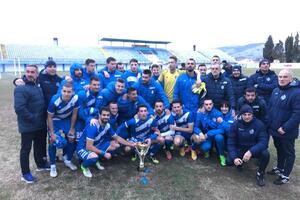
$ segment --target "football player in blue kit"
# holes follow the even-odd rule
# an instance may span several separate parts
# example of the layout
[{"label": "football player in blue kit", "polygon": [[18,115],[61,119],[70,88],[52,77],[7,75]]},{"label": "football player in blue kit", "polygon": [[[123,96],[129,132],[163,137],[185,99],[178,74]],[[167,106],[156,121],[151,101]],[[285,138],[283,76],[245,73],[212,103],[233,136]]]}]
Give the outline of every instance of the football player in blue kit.
[{"label": "football player in blue kit", "polygon": [[48,114],[47,120],[50,140],[48,150],[50,161],[51,166],[50,175],[52,177],[57,177],[57,172],[55,163],[56,155],[56,147],[57,139],[62,137],[61,132],[64,134],[66,141],[67,139],[67,144],[64,148],[65,155],[64,156],[64,164],[72,170],[76,170],[77,168],[71,161],[74,152],[76,147],[75,139],[77,130],[80,129],[79,125],[76,126],[77,115],[79,107],[79,100],[78,95],[73,95],[73,85],[70,83],[66,83],[62,88],[61,92],[53,96],[50,102],[47,110]]},{"label": "football player in blue kit", "polygon": [[134,147],[136,143],[132,142],[128,142],[121,137],[117,135],[108,122],[110,118],[110,110],[106,107],[102,107],[100,111],[99,118],[95,123],[88,124],[84,130],[83,134],[79,140],[77,148],[77,154],[82,162],[81,166],[81,170],[82,170],[85,177],[92,178],[92,173],[90,172],[89,167],[94,165],[100,170],[103,168],[100,164],[99,159],[103,158],[108,159],[112,158],[110,152],[115,150],[120,147],[119,143],[127,146]]}]

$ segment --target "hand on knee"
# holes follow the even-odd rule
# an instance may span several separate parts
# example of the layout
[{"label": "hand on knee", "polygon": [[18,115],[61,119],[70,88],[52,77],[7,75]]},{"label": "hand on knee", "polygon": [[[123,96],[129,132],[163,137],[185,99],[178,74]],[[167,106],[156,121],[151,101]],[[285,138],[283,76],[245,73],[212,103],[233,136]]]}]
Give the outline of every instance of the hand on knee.
[{"label": "hand on knee", "polygon": [[108,160],[110,160],[112,156],[111,155],[110,153],[106,153],[104,154],[104,158],[106,158]]},{"label": "hand on knee", "polygon": [[98,155],[96,153],[92,152],[88,155],[87,159],[99,158],[98,157]]}]

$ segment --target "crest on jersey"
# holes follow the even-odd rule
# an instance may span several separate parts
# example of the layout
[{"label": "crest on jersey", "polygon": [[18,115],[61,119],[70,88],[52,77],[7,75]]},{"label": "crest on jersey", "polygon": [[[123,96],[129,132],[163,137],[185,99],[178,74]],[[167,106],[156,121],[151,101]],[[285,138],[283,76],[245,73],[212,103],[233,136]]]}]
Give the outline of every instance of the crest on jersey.
[{"label": "crest on jersey", "polygon": [[252,128],[249,132],[251,135],[254,134],[254,130]]},{"label": "crest on jersey", "polygon": [[222,85],[221,87],[222,91],[224,89],[224,85]]},{"label": "crest on jersey", "polygon": [[286,99],[286,95],[285,94],[280,97],[280,98],[282,101]]},{"label": "crest on jersey", "polygon": [[271,80],[270,77],[267,77],[266,80],[269,81]]}]

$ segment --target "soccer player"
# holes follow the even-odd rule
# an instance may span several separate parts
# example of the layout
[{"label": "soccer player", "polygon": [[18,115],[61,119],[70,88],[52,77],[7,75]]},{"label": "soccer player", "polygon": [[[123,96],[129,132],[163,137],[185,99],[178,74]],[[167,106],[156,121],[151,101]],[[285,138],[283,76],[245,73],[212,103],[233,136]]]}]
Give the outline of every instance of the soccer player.
[{"label": "soccer player", "polygon": [[162,100],[157,100],[155,103],[154,108],[155,112],[154,114],[154,118],[157,123],[158,129],[160,132],[162,137],[164,137],[166,149],[166,156],[168,160],[171,160],[172,159],[172,155],[170,151],[172,146],[174,137],[175,131],[170,130],[170,125],[174,125],[174,121],[173,117],[170,113],[166,113],[164,104]]},{"label": "soccer player", "polygon": [[76,136],[77,126],[75,130],[75,128],[79,106],[79,100],[78,95],[73,95],[73,87],[71,83],[66,83],[62,88],[60,93],[52,97],[48,107],[48,115],[47,119],[50,139],[48,150],[50,159],[50,163],[51,167],[50,174],[51,177],[57,177],[57,171],[55,163],[56,155],[56,146],[55,146],[57,135],[57,133],[59,138],[63,135],[58,131],[62,131],[66,140],[67,140],[67,144],[64,150],[66,154],[64,156],[64,164],[72,170],[76,170],[77,168],[71,161],[74,152],[76,147],[75,140]]},{"label": "soccer player", "polygon": [[184,142],[185,143],[186,142],[190,143],[193,136],[194,137],[195,137],[193,133],[194,124],[194,120],[193,115],[190,111],[186,110],[183,110],[182,103],[178,100],[174,100],[171,105],[172,107],[172,112],[175,123],[174,125],[170,125],[170,130],[175,131],[174,144],[175,146],[180,147],[180,152],[179,152],[181,156],[185,156]]},{"label": "soccer player", "polygon": [[111,159],[111,155],[110,151],[114,151],[116,149],[120,147],[119,143],[127,146],[134,147],[136,143],[132,142],[128,142],[116,134],[108,122],[110,117],[110,110],[106,107],[101,107],[99,118],[96,122],[96,124],[88,124],[84,130],[83,134],[80,138],[77,148],[77,154],[82,161],[81,168],[85,177],[91,178],[92,174],[89,169],[89,167],[94,165],[100,170],[105,169],[99,164],[99,159],[103,158],[107,159]]},{"label": "soccer player", "polygon": [[[148,152],[153,163],[158,164],[159,162],[154,156],[160,149],[164,143],[164,138],[160,136],[160,133],[157,127],[156,121],[151,117],[148,114],[148,110],[147,106],[143,105],[139,105],[137,109],[138,110],[137,115],[137,117],[135,117],[121,124],[117,131],[118,135],[120,134],[127,129],[129,129],[129,141],[135,142],[144,142],[151,146]],[[125,152],[129,152],[132,151],[132,146],[126,146],[125,148]],[[133,162],[136,159],[136,155],[132,158]]]},{"label": "soccer player", "polygon": [[102,89],[106,88],[108,84],[117,80],[117,79],[122,77],[122,73],[117,70],[116,69],[116,59],[112,57],[108,57],[106,60],[106,67],[102,70],[99,73],[100,81],[100,85]]},{"label": "soccer player", "polygon": [[83,75],[82,78],[88,83],[89,83],[92,77],[98,77],[96,73],[95,74],[96,70],[96,64],[95,60],[91,59],[90,60],[89,58],[85,60],[85,69],[84,67],[82,71]]},{"label": "soccer player", "polygon": [[125,81],[126,88],[132,87],[136,88],[136,85],[138,81],[141,76],[141,71],[138,66],[138,60],[133,58],[129,61],[129,63],[130,69],[128,70],[124,73],[123,77]]},{"label": "soccer player", "polygon": [[152,78],[151,76],[151,78],[155,80],[156,81],[157,81],[160,75],[160,66],[158,64],[155,64],[151,65]]}]

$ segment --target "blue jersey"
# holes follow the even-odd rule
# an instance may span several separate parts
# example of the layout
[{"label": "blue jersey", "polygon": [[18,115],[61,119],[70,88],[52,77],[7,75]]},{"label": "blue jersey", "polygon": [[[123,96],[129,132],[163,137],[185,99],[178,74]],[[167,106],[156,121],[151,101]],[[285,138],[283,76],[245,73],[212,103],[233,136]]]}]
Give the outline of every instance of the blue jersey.
[{"label": "blue jersey", "polygon": [[119,127],[117,131],[118,135],[120,135],[122,131],[124,131],[126,128],[129,129],[129,135],[132,139],[133,138],[141,140],[144,140],[148,138],[154,139],[156,138],[152,138],[152,135],[155,135],[154,132],[157,127],[156,121],[152,118],[151,117],[147,117],[145,120],[141,120],[136,118],[130,119],[131,120],[125,122]]},{"label": "blue jersey", "polygon": [[161,116],[155,115],[155,120],[157,123],[158,128],[161,133],[164,132],[171,130],[169,126],[174,124],[174,119],[172,115],[171,114],[167,115],[164,111],[163,114]]},{"label": "blue jersey", "polygon": [[172,114],[176,125],[178,127],[184,128],[188,128],[188,125],[194,124],[193,114],[190,112],[186,110],[183,110],[183,113],[180,115]]},{"label": "blue jersey", "polygon": [[[100,84],[100,85],[102,89],[106,88],[108,84],[115,81],[119,78],[123,78],[122,77],[123,74],[117,70],[110,72],[106,66],[104,69],[99,72]],[[106,78],[103,73],[103,71],[105,71],[110,75],[109,78]]]},{"label": "blue jersey", "polygon": [[142,77],[141,76],[141,71],[139,68],[138,71],[134,73],[135,72],[130,72],[132,71],[128,70],[124,73],[123,77],[125,81],[125,84],[126,88],[132,87],[137,88],[138,86],[138,80],[139,80],[138,76]]},{"label": "blue jersey", "polygon": [[99,94],[98,92],[93,92],[90,90],[86,90],[88,91],[80,91],[78,94],[80,102],[79,117],[81,119],[85,121],[89,120],[91,116],[92,117],[99,115],[98,108],[96,108],[96,102],[98,98]]},{"label": "blue jersey", "polygon": [[96,124],[97,125],[92,125],[88,124],[86,128],[84,130],[82,135],[79,140],[77,149],[81,149],[86,148],[86,141],[89,140],[93,141],[93,145],[95,146],[101,143],[109,141],[116,135],[115,131],[112,129],[109,123],[106,123],[105,126],[102,127],[98,121]]},{"label": "blue jersey", "polygon": [[118,126],[118,118],[119,114],[117,113],[116,115],[110,114],[110,116],[109,123],[114,130],[116,130]]},{"label": "blue jersey", "polygon": [[68,102],[64,102],[62,99],[60,94],[57,94],[52,97],[48,107],[47,113],[53,114],[53,120],[60,120],[65,119],[71,117],[72,113],[75,108],[79,108],[79,99],[78,95],[73,95]]}]

